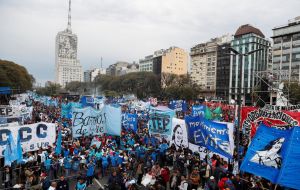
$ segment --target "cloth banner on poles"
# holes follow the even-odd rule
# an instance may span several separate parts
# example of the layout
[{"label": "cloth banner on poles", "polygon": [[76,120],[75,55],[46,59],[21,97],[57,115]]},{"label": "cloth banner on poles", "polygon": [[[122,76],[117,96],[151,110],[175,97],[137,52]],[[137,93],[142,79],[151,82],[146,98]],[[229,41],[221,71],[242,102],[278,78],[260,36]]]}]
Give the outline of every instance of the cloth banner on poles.
[{"label": "cloth banner on poles", "polygon": [[121,112],[121,107],[117,107],[109,105],[105,105],[104,108],[105,114],[107,119],[106,126],[106,133],[110,135],[120,136],[121,134],[121,116],[122,110]]},{"label": "cloth banner on poles", "polygon": [[74,108],[72,111],[72,134],[74,138],[77,138],[83,136],[95,135],[99,135],[105,133],[105,127],[107,120],[108,119],[106,114],[104,113],[104,109],[100,110],[97,110],[89,106],[90,107],[80,108]]},{"label": "cloth banner on poles", "polygon": [[293,188],[298,189],[300,186],[300,175],[297,173],[300,169],[300,164],[299,160],[300,152],[300,127],[295,127],[286,130],[282,130],[274,128],[261,124],[258,129],[249,147],[243,162],[240,169],[243,171],[251,173],[256,175],[261,176],[269,180],[273,183],[279,184],[284,186]]},{"label": "cloth banner on poles", "polygon": [[261,123],[267,126],[272,127],[279,128],[283,130],[285,130],[295,126],[299,126],[300,122],[300,113],[298,112],[283,111],[279,111],[260,109],[253,107],[243,107],[241,113],[241,122],[243,131],[245,135],[245,136],[250,137],[249,138],[254,136],[257,128]]},{"label": "cloth banner on poles", "polygon": [[232,158],[232,152],[230,144],[229,133],[228,129],[226,124],[219,123],[211,121],[208,120],[201,117],[196,117],[186,116],[185,120],[187,125],[189,142],[193,144],[199,145],[205,147],[210,150],[214,152],[218,153],[228,158]]},{"label": "cloth banner on poles", "polygon": [[149,121],[148,123],[149,127],[149,131],[151,134],[155,134],[165,138],[167,138],[171,135],[172,125],[172,119],[175,115],[175,111],[172,110],[167,108],[157,109],[153,108],[150,110],[149,117]]},{"label": "cloth banner on poles", "polygon": [[38,123],[19,126],[18,124],[14,123],[10,123],[5,126],[0,127],[0,157],[3,156],[3,152],[6,146],[7,142],[7,138],[11,133],[14,138],[14,142],[17,142],[18,133],[20,133],[20,141],[22,146],[23,152],[28,152],[38,150],[41,148],[48,148],[48,146],[52,146],[53,143],[55,143],[56,137],[56,133],[55,124],[49,123],[42,122]]},{"label": "cloth banner on poles", "polygon": [[109,105],[105,105],[103,109],[99,110],[97,110],[89,106],[90,107],[80,108],[74,108],[72,112],[72,125],[73,123],[72,133],[74,138],[77,138],[81,136],[99,135],[105,133],[112,135],[115,135],[120,136],[121,130],[121,107],[117,108]]}]

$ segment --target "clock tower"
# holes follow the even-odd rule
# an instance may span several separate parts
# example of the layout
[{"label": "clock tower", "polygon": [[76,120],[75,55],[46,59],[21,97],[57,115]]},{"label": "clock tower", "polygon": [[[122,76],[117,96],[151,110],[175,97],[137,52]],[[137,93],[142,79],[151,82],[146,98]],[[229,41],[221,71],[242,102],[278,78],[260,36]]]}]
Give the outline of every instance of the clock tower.
[{"label": "clock tower", "polygon": [[56,36],[55,47],[55,82],[63,87],[65,87],[69,82],[76,81],[83,81],[83,79],[82,68],[78,59],[77,58],[77,46],[78,42],[77,35],[73,33],[72,34],[71,25],[71,0],[69,0],[68,23],[67,28],[63,31],[59,32]]}]

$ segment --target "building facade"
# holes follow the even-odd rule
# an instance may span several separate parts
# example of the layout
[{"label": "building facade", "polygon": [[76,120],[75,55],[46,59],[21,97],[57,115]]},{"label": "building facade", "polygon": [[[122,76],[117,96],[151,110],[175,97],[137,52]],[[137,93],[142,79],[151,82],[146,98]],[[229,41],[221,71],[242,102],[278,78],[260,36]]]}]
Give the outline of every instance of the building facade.
[{"label": "building facade", "polygon": [[139,65],[134,62],[132,64],[127,62],[123,62],[119,61],[114,64],[110,65],[106,70],[106,75],[117,76],[119,76],[134,72],[139,72]]},{"label": "building facade", "polygon": [[[240,80],[242,83],[241,93],[243,95],[241,96],[243,104],[251,105],[252,101],[251,93],[258,79],[255,76],[256,72],[265,71],[267,70],[269,55],[270,42],[266,39],[263,33],[258,29],[252,26],[247,24],[239,27],[235,34],[232,42],[231,43],[231,47],[240,53],[244,54],[251,51],[262,48],[262,50],[258,51],[246,56],[242,56],[242,60],[239,55],[231,55],[230,66],[230,71],[229,94],[229,101],[233,100],[232,99],[237,101],[238,95],[238,84]],[[240,67],[242,70],[242,76],[239,76],[239,71]]]},{"label": "building facade", "polygon": [[272,58],[273,63],[272,65],[273,73],[279,77],[279,81],[287,81],[296,82],[300,83],[300,15],[294,19],[289,20],[287,25],[273,28],[273,43],[272,54],[273,54]]},{"label": "building facade", "polygon": [[177,75],[186,75],[188,70],[188,53],[184,50],[180,48],[176,47],[170,47],[170,48],[164,51],[162,56],[161,73],[169,73]]},{"label": "building facade", "polygon": [[66,30],[60,32],[56,35],[55,50],[55,82],[63,87],[65,87],[67,83],[74,81],[82,81],[83,77],[82,68],[78,59],[77,58],[77,49],[78,39],[76,34],[72,33],[71,26],[71,1],[69,1],[69,7],[68,26]]},{"label": "building facade", "polygon": [[217,57],[216,76],[216,97],[220,98],[223,100],[228,101],[229,97],[229,93],[230,69],[230,47],[231,43],[225,43],[223,44],[218,46],[217,51]]},{"label": "building facade", "polygon": [[[228,43],[232,40],[232,35],[225,35],[221,37],[214,38],[207,42],[199,44],[191,48],[190,56],[191,58],[191,68],[190,72],[191,80],[196,84],[204,91],[211,92],[207,94],[214,96],[216,95],[217,82],[217,62],[219,54],[223,52],[218,48],[223,44]],[[224,62],[223,57],[221,61],[222,64]],[[225,60],[228,61],[228,59]],[[222,56],[224,55],[219,55]]]},{"label": "building facade", "polygon": [[91,82],[91,74],[92,70],[88,70],[84,71],[84,77],[83,81],[86,82]]},{"label": "building facade", "polygon": [[186,51],[180,48],[176,47],[171,47],[167,49],[162,49],[154,52],[154,54],[152,55],[147,56],[139,61],[139,70],[142,71],[152,72],[158,75],[161,75],[162,73],[166,73],[178,75],[182,75],[187,74],[188,62],[188,55]]}]

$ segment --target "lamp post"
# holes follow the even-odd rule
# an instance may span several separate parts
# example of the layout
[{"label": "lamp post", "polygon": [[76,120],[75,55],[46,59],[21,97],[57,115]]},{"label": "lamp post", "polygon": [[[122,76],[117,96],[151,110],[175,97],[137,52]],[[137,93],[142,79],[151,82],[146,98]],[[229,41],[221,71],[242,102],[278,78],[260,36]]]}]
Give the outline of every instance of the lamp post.
[{"label": "lamp post", "polygon": [[263,48],[261,48],[247,52],[248,53],[241,53],[231,47],[227,48],[234,53],[230,53],[230,55],[239,56],[239,63],[241,64],[239,68],[239,74],[238,91],[238,95],[237,99],[238,107],[238,114],[236,134],[236,142],[237,158],[238,163],[239,161],[239,153],[240,135],[241,115],[242,98],[241,97],[242,82],[243,72],[244,58],[258,51],[263,50]]}]

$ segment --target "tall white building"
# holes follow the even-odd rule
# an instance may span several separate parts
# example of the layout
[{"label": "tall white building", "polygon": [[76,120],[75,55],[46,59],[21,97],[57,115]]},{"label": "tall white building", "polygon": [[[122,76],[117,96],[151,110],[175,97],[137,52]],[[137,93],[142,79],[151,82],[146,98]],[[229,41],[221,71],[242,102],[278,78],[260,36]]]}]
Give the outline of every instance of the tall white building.
[{"label": "tall white building", "polygon": [[55,69],[56,67],[55,76],[55,82],[59,84],[64,87],[65,87],[67,83],[74,81],[83,81],[83,73],[82,68],[78,59],[77,58],[77,45],[78,41],[77,36],[76,34],[72,33],[71,26],[71,0],[69,0],[68,24],[66,30],[59,32],[58,33],[56,37],[55,48]]}]

